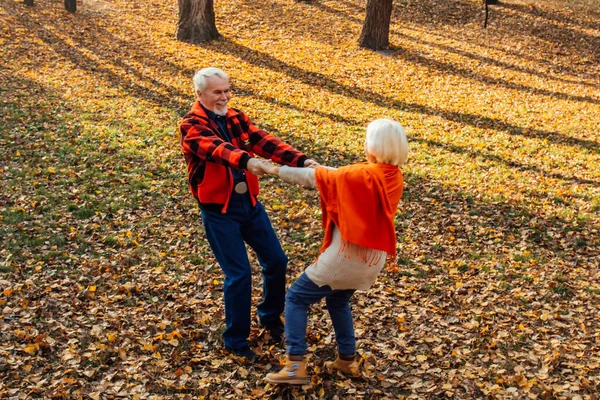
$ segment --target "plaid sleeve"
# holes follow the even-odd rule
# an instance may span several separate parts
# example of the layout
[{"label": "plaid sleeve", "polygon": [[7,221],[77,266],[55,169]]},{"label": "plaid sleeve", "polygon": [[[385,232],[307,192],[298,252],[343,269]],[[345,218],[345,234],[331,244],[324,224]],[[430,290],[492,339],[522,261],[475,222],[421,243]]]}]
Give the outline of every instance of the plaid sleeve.
[{"label": "plaid sleeve", "polygon": [[222,165],[238,169],[242,169],[246,167],[247,162],[250,157],[246,151],[237,148],[230,143],[222,140],[207,126],[193,119],[183,120],[180,126],[180,139],[184,154],[192,154],[203,160],[210,162],[215,162]]},{"label": "plaid sleeve", "polygon": [[291,146],[265,131],[260,129],[253,124],[249,117],[240,112],[239,118],[244,127],[249,134],[249,138],[253,152],[262,157],[273,161],[280,164],[296,167],[304,167],[304,161],[309,158],[304,154]]}]

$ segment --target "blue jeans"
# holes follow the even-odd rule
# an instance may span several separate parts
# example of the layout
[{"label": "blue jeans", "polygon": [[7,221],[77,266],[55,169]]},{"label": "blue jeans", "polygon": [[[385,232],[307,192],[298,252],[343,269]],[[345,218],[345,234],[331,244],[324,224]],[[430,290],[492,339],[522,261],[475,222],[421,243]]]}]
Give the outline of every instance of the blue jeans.
[{"label": "blue jeans", "polygon": [[209,243],[219,264],[225,275],[224,292],[226,328],[223,334],[224,346],[230,349],[240,349],[248,346],[247,338],[250,334],[251,317],[252,273],[245,245],[246,242],[255,252],[262,268],[263,282],[263,301],[257,306],[257,313],[261,324],[265,326],[280,323],[280,317],[284,309],[287,258],[273,229],[269,219],[261,203],[252,206],[249,195],[233,193],[226,214],[208,210],[201,210],[202,220]]},{"label": "blue jeans", "polygon": [[333,290],[328,286],[319,287],[308,278],[304,272],[289,288],[286,296],[285,313],[285,329],[287,345],[287,354],[292,355],[305,355],[307,350],[306,341],[307,317],[309,306],[319,301],[325,296],[327,308],[333,324],[339,354],[350,355],[355,354],[356,346],[352,314],[349,301],[355,291],[354,289],[346,290]]}]

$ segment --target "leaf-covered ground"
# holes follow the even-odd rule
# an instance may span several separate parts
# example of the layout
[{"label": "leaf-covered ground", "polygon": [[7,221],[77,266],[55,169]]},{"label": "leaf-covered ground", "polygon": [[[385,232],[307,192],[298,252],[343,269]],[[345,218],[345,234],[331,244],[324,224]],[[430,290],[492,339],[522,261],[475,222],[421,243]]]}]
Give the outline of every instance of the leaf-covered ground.
[{"label": "leaf-covered ground", "polygon": [[[0,0],[0,398],[277,399],[419,399],[597,399],[600,386],[600,154],[600,6],[596,0],[505,0],[490,9],[489,28],[482,30],[483,8],[479,0],[394,1],[390,50],[375,53],[356,47],[366,4],[364,0],[271,1],[217,0],[216,15],[222,41],[196,46],[174,41],[177,1],[81,0],[76,15],[66,14],[60,1],[38,0],[32,9],[15,0]],[[365,126],[374,118],[394,118],[407,127],[412,154],[405,170],[406,191],[397,216],[399,258],[369,291],[356,294],[354,304],[362,378],[351,380],[327,373],[322,364],[336,354],[329,319],[323,306],[311,309],[309,328],[311,384],[301,388],[274,387],[263,382],[264,374],[277,369],[285,351],[269,342],[266,333],[254,324],[251,339],[261,356],[258,365],[242,365],[223,352],[220,334],[223,328],[222,275],[206,243],[197,209],[185,184],[185,168],[175,129],[193,100],[191,76],[200,67],[217,65],[230,73],[236,94],[231,106],[242,108],[259,124],[325,164],[339,166],[360,160]],[[261,195],[290,260],[288,284],[314,259],[321,239],[317,195],[266,177]],[[258,264],[254,258],[255,302],[261,298]]]}]

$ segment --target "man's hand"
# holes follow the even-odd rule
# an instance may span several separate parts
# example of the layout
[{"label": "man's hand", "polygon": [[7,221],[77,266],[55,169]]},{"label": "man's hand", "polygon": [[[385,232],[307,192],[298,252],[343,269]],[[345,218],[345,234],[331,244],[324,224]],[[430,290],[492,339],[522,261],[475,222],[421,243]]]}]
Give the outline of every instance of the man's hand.
[{"label": "man's hand", "polygon": [[312,159],[308,159],[304,161],[304,167],[307,168],[316,168],[321,165],[316,161]]}]

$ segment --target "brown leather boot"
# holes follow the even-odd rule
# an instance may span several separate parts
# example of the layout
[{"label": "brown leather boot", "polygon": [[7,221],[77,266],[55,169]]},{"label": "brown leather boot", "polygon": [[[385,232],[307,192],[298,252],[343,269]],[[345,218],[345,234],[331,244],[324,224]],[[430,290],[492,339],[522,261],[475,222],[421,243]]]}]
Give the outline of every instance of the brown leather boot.
[{"label": "brown leather boot", "polygon": [[300,361],[290,360],[288,355],[285,367],[277,373],[271,373],[267,374],[266,379],[268,382],[276,384],[286,384],[303,385],[308,384],[309,380],[306,371],[306,365],[307,363],[306,358]]},{"label": "brown leather boot", "polygon": [[330,362],[332,361],[325,362],[325,367],[330,371],[337,370],[347,375],[352,377],[356,377],[360,376],[359,364],[356,359],[347,361],[339,358],[339,355],[334,362]]}]

